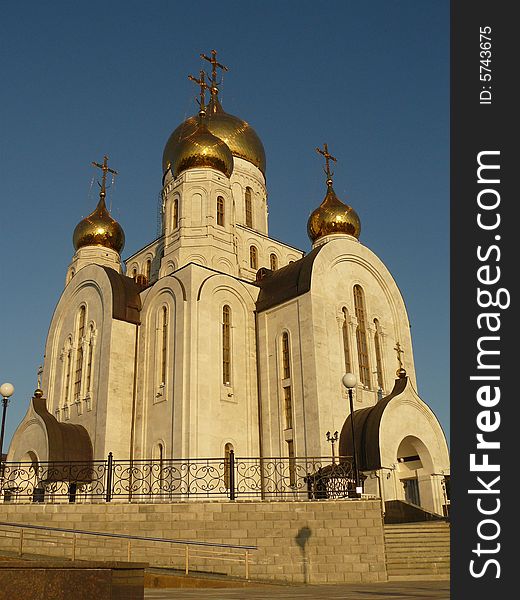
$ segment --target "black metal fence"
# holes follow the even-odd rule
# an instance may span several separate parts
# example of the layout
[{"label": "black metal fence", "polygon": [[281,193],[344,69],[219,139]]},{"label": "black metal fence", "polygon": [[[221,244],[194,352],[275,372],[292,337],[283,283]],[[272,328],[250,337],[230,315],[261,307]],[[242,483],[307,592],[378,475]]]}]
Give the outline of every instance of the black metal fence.
[{"label": "black metal fence", "polygon": [[354,495],[354,475],[350,457],[300,458],[237,458],[232,451],[228,458],[200,459],[116,460],[110,452],[106,460],[83,463],[78,462],[4,463],[0,466],[0,502],[154,502],[199,499],[232,500],[260,499],[271,500],[320,500],[345,498]]}]

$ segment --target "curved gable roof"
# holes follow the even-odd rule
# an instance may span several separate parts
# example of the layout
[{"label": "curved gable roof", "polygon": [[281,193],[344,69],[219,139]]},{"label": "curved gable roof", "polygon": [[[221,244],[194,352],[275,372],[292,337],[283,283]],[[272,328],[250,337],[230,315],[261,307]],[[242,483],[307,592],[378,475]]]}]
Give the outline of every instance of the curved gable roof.
[{"label": "curved gable roof", "polygon": [[[404,377],[395,380],[394,388],[390,394],[383,398],[373,406],[358,410],[353,412],[356,454],[358,461],[358,470],[375,470],[381,468],[381,456],[379,438],[379,433],[382,416],[389,403],[403,392],[408,384],[408,377]],[[353,456],[351,414],[345,421],[341,431],[339,443],[339,450],[340,456]]]},{"label": "curved gable roof", "polygon": [[260,293],[256,302],[257,311],[260,312],[281,304],[287,301],[303,294],[310,290],[313,264],[317,255],[324,246],[320,246],[315,248],[304,257],[275,271],[265,270],[265,277],[253,283],[260,288]]},{"label": "curved gable roof", "polygon": [[142,288],[131,278],[124,275],[120,274],[110,267],[102,266],[107,275],[112,288],[113,301],[112,312],[113,318],[135,324],[140,324],[140,313],[142,306],[141,299],[139,293]]}]

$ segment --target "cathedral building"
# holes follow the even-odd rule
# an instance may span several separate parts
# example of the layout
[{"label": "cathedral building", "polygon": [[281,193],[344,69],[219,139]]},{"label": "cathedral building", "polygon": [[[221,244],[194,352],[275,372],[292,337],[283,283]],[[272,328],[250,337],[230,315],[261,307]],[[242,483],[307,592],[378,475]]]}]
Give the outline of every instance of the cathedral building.
[{"label": "cathedral building", "polygon": [[[209,60],[213,68],[208,84],[201,71],[199,111],[175,128],[165,146],[162,164],[162,235],[122,261],[124,230],[111,216],[105,204],[107,175],[116,174],[106,159],[98,165],[102,175],[98,206],[73,230],[74,253],[65,277],[65,286],[50,323],[41,384],[12,440],[7,460],[40,462],[103,459],[108,455],[131,460],[224,457],[232,450],[239,457],[330,457],[331,447],[325,432],[339,429],[338,454],[351,457],[355,445],[359,467],[365,476],[365,491],[390,499],[404,499],[441,514],[446,501],[442,484],[450,469],[446,438],[433,412],[418,395],[409,320],[399,288],[381,259],[360,241],[361,225],[357,212],[335,195],[329,148],[320,149],[327,167],[322,200],[307,220],[312,249],[308,253],[269,237],[265,152],[259,136],[245,120],[227,113],[220,103],[216,71],[220,66],[214,52]],[[350,419],[348,393],[341,380],[346,371],[355,375],[353,424]]]}]

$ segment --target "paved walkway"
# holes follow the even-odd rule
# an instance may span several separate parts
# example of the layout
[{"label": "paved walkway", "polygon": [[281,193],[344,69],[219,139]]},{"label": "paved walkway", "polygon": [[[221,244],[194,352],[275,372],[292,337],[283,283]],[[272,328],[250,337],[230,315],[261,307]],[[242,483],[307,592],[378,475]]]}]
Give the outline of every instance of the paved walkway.
[{"label": "paved walkway", "polygon": [[145,589],[145,600],[190,600],[198,598],[202,599],[235,600],[270,600],[274,598],[284,599],[333,600],[450,600],[449,581],[439,581],[417,582],[393,582],[374,584],[300,585],[277,586],[273,585],[254,588],[212,589],[171,589],[165,590]]}]

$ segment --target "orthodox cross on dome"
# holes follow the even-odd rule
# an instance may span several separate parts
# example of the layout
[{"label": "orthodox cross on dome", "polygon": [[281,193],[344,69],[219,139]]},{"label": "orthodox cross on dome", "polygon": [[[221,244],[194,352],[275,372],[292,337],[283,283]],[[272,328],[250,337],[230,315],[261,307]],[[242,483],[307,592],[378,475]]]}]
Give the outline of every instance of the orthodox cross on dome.
[{"label": "orthodox cross on dome", "polygon": [[37,371],[37,389],[41,389],[41,377],[43,373],[43,369],[42,365],[40,365]]},{"label": "orthodox cross on dome", "polygon": [[326,166],[324,170],[327,176],[327,183],[332,183],[333,172],[330,169],[330,160],[337,163],[337,159],[328,152],[328,147],[326,143],[324,143],[324,149],[316,148],[316,151],[321,154],[325,157]]},{"label": "orthodox cross on dome", "polygon": [[402,349],[399,342],[397,342],[395,348],[394,346],[394,350],[396,350],[397,354],[397,358],[399,366],[399,367],[396,372],[398,376],[399,375],[403,373],[406,375],[401,357],[402,354],[404,354],[404,350],[402,350]]},{"label": "orthodox cross on dome", "polygon": [[102,164],[93,161],[92,164],[94,166],[101,169],[103,173],[102,178],[102,182],[103,183],[99,184],[101,188],[100,192],[100,196],[106,196],[106,179],[107,173],[111,173],[114,176],[118,174],[116,171],[108,167],[108,157],[109,156],[105,155]]},{"label": "orthodox cross on dome", "polygon": [[191,75],[188,75],[188,79],[200,86],[200,100],[198,100],[199,105],[200,109],[200,112],[205,112],[205,96],[206,90],[209,86],[205,81],[205,74],[204,70],[200,70],[200,80]]},{"label": "orthodox cross on dome", "polygon": [[212,96],[216,96],[218,93],[218,85],[222,82],[217,83],[217,68],[220,68],[223,72],[228,70],[228,68],[222,64],[218,62],[216,58],[217,54],[217,50],[211,50],[211,58],[201,52],[200,57],[207,61],[211,64],[212,68],[211,81],[210,91]]}]

